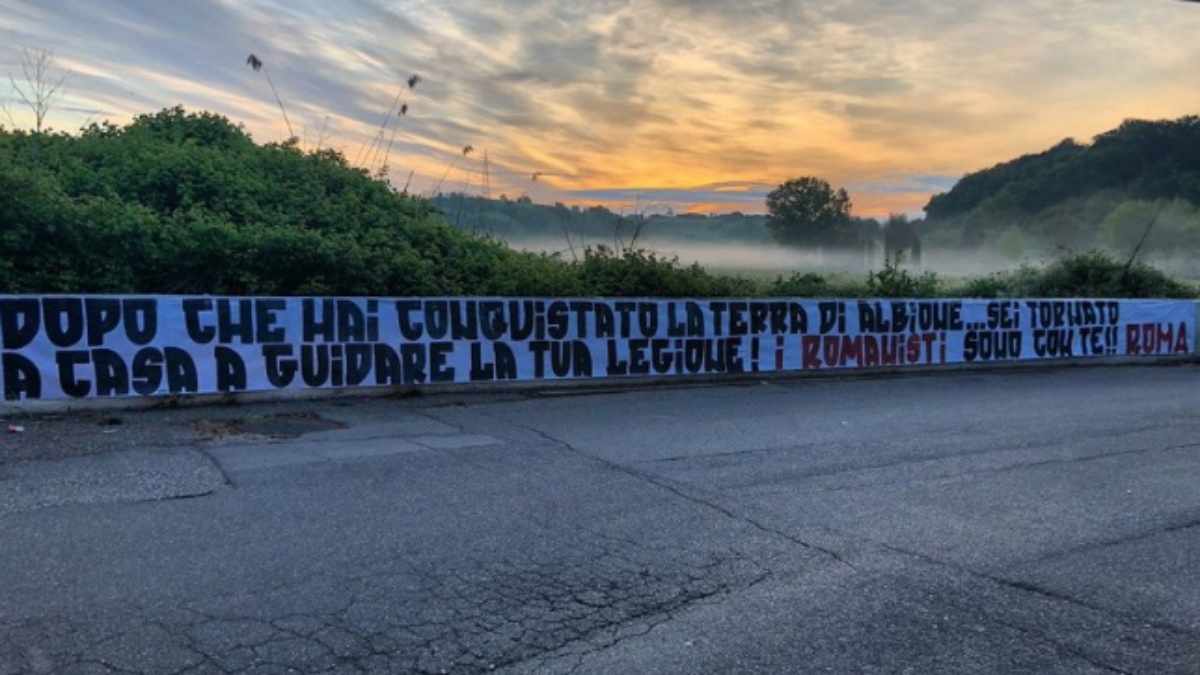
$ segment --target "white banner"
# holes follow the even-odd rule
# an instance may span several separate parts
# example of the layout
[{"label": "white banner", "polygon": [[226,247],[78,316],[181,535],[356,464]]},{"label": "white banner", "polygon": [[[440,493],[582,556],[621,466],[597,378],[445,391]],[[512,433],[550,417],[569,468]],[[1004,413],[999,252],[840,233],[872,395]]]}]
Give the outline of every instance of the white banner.
[{"label": "white banner", "polygon": [[7,401],[279,390],[286,389],[788,371],[837,368],[863,368],[1106,356],[1187,354],[1193,351],[1196,311],[1192,301],[1128,300],[876,300],[730,299],[274,298],[49,295],[43,296],[0,296],[0,376]]}]

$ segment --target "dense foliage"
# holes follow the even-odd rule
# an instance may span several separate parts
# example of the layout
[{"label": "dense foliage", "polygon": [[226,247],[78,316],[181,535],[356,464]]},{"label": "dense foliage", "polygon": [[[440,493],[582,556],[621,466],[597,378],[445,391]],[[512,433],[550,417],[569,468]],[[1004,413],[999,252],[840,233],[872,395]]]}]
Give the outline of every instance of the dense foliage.
[{"label": "dense foliage", "polygon": [[801,246],[831,246],[848,243],[854,239],[850,232],[851,214],[851,201],[844,187],[836,190],[825,180],[810,176],[788,180],[768,193],[766,200],[768,214],[767,227],[776,241],[784,245]]},{"label": "dense foliage", "polygon": [[1129,266],[1103,252],[1091,251],[1065,256],[1045,266],[1023,265],[1012,271],[961,280],[947,280],[930,271],[916,272],[891,262],[863,277],[821,275],[810,273],[797,273],[777,280],[766,289],[769,295],[807,297],[872,297],[895,298],[924,297],[1001,298],[1076,297],[1109,298],[1188,298],[1197,296],[1197,289],[1145,264],[1136,263]]},{"label": "dense foliage", "polygon": [[1099,248],[1121,252],[1131,251],[1153,220],[1155,224],[1143,250],[1161,259],[1185,250],[1193,258],[1200,245],[1200,117],[1191,116],[1171,121],[1131,120],[1083,145],[1068,138],[1045,152],[1025,156],[963,177],[949,192],[933,196],[927,206],[923,229],[937,246],[993,247],[1013,258],[1032,252],[1066,248],[1076,250]]},{"label": "dense foliage", "polygon": [[1181,298],[1196,297],[1197,289],[1170,277],[1153,267],[1140,263],[1131,264],[1117,260],[1102,252],[1092,251],[1064,257],[1045,267],[1023,266],[1011,272],[1000,273],[967,281],[955,289],[956,294],[969,297],[1076,297],[1121,298],[1157,297]]},{"label": "dense foliage", "polygon": [[74,135],[0,130],[0,292],[138,292],[236,294],[668,296],[824,295],[923,296],[942,294],[1008,295],[1181,296],[1194,292],[1147,267],[1125,265],[1101,254],[1071,257],[1045,269],[1026,268],[1011,275],[991,277],[960,286],[949,285],[930,273],[915,274],[891,265],[860,280],[799,274],[769,282],[720,275],[630,246],[592,246],[578,250],[578,258],[518,252],[495,240],[453,227],[430,201],[404,195],[328,150],[304,152],[293,143],[259,145],[224,117],[175,109],[138,117],[129,126],[93,125]]},{"label": "dense foliage", "polygon": [[305,153],[292,144],[256,145],[245,132],[217,115],[187,113],[177,108],[139,117],[126,127],[93,124],[77,135],[6,132],[0,134],[0,284],[5,291],[130,291],[286,294],[316,293],[383,294],[553,292],[563,271],[555,261],[516,253],[502,245],[454,231],[425,201],[399,195],[383,182],[371,179],[331,149]]}]

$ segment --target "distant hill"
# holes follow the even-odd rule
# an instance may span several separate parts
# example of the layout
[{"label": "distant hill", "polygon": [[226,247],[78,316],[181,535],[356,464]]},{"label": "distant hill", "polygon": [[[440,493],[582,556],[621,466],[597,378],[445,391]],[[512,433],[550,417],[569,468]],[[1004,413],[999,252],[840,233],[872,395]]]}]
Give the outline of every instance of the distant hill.
[{"label": "distant hill", "polygon": [[1200,117],[1190,116],[1174,120],[1153,121],[1130,120],[1084,144],[1068,139],[1043,152],[1024,156],[965,176],[949,191],[932,197],[925,208],[924,234],[943,245],[1006,245],[1015,252],[1033,247],[1104,248],[1123,249],[1135,242],[1150,220],[1159,216],[1149,248],[1198,250],[1200,241]]},{"label": "distant hill", "polygon": [[431,201],[449,223],[463,230],[492,235],[504,240],[518,243],[532,241],[562,241],[565,248],[566,238],[585,243],[612,243],[615,237],[626,243],[637,233],[639,240],[664,240],[707,243],[728,242],[770,244],[765,215],[739,213],[712,215],[687,213],[683,214],[626,215],[614,212],[603,206],[567,206],[563,204],[547,205],[533,203],[528,197],[492,199],[457,193],[436,195]]}]

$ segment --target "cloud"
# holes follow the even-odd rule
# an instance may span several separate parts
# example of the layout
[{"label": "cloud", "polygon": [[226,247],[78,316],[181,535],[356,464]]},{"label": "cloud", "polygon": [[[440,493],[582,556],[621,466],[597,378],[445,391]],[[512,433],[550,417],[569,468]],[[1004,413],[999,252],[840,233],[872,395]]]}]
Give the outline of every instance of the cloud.
[{"label": "cloud", "polygon": [[950,189],[957,181],[960,176],[940,175],[908,175],[904,176],[894,176],[883,179],[848,183],[845,187],[852,193],[861,192],[875,194],[895,194],[941,192]]},{"label": "cloud", "polygon": [[[151,0],[0,0],[0,72],[12,71],[20,55],[15,45],[51,48],[74,74],[52,122],[62,129],[102,114],[120,120],[177,103],[216,110],[244,123],[261,140],[277,140],[287,133],[263,76],[242,63],[251,51],[264,60],[296,127],[312,135],[330,118],[331,142],[354,159],[376,134],[398,92],[410,113],[399,121],[390,165],[401,183],[414,170],[414,188],[427,191],[445,174],[446,184],[481,189],[483,149],[489,156],[493,193],[531,194],[542,200],[657,200],[750,210],[770,186],[795,175],[817,175],[850,188],[860,208],[917,210],[931,193],[947,189],[954,176],[1050,145],[1065,136],[1088,137],[1131,116],[1168,117],[1196,111],[1200,101],[1193,74],[1200,12],[1183,2],[1096,3],[1091,0],[911,0],[742,0],[508,0],[492,3],[448,3],[437,0],[262,0],[168,3]],[[402,82],[413,72],[425,80],[412,92]],[[467,143],[482,151],[463,161],[457,153]]]},{"label": "cloud", "polygon": [[588,200],[602,202],[632,203],[636,201],[678,204],[689,204],[701,202],[721,203],[733,205],[759,205],[764,201],[769,188],[756,186],[756,189],[718,189],[711,185],[683,189],[661,188],[644,188],[628,189],[618,188],[574,190],[567,193],[568,197],[575,201]]}]

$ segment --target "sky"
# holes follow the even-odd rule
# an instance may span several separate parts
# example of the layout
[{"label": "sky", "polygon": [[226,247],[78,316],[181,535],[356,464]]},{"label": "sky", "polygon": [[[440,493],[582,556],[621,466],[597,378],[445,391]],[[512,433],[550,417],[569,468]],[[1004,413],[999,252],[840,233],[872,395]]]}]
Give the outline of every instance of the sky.
[{"label": "sky", "polygon": [[[48,122],[65,131],[104,118],[118,123],[172,105],[218,112],[241,124],[260,142],[285,140],[289,134],[265,77],[269,75],[305,148],[333,147],[364,167],[387,162],[392,182],[418,193],[457,190],[572,204],[602,203],[621,211],[763,211],[765,192],[788,178],[814,174],[849,190],[857,215],[919,214],[931,194],[947,190],[962,174],[1048,147],[1068,136],[1084,141],[1128,118],[1171,118],[1200,111],[1200,3],[1167,0],[421,0],[290,0],[286,2],[203,0],[0,0],[0,74],[20,75],[21,48],[49,49],[69,76]],[[6,78],[0,80],[0,98],[17,126],[32,125]],[[386,119],[389,153],[368,150]],[[409,106],[406,116],[388,115],[397,97]],[[266,67],[257,73],[245,64],[252,52]],[[404,82],[414,73],[422,79],[411,91]]]}]

